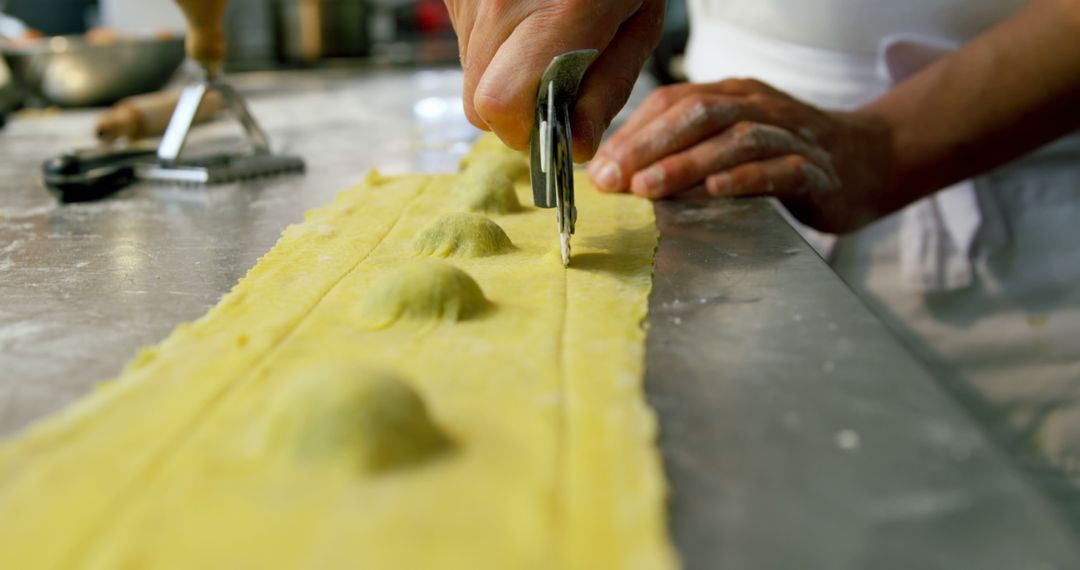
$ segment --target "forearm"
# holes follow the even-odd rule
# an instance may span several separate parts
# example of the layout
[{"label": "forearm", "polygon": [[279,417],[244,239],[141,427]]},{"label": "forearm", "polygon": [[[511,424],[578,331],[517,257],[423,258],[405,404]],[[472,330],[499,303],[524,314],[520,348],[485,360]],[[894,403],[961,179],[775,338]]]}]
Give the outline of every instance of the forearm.
[{"label": "forearm", "polygon": [[857,113],[881,122],[890,130],[894,166],[887,208],[893,210],[948,185],[1001,165],[1080,127],[1080,0],[1036,0],[1006,21],[965,45],[957,52],[933,64]]}]

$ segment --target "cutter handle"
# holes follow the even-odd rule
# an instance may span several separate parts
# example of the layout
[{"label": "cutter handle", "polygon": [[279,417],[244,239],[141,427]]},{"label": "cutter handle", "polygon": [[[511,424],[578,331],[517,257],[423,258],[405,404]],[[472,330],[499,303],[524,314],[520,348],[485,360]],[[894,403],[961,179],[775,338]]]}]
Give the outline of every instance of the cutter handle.
[{"label": "cutter handle", "polygon": [[174,0],[179,6],[185,15],[188,25],[188,31],[186,39],[187,52],[190,57],[201,64],[210,72],[216,72],[224,59],[226,50],[226,44],[223,26],[223,18],[227,0]]}]

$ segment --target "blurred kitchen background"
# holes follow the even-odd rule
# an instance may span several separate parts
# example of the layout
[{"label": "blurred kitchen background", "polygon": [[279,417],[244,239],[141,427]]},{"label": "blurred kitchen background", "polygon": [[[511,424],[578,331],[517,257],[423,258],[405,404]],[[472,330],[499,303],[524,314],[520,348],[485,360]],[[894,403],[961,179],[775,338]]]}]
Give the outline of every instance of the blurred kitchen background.
[{"label": "blurred kitchen background", "polygon": [[[452,60],[456,55],[456,45],[444,4],[439,0],[231,0],[228,6],[225,25],[230,42],[229,65],[232,69],[263,69],[291,65],[374,57],[431,63]],[[48,36],[80,34],[96,28],[104,28],[121,35],[168,32],[183,34],[184,22],[178,8],[169,0],[8,0],[0,5],[5,13]]]},{"label": "blurred kitchen background", "polygon": [[[229,41],[227,68],[232,71],[260,70],[290,67],[347,65],[359,62],[372,62],[395,65],[429,65],[452,64],[457,60],[457,45],[443,0],[230,0],[225,25]],[[184,22],[181,13],[171,0],[0,0],[0,11],[45,36],[74,35],[101,28],[117,35],[183,34]],[[668,10],[668,30],[650,70],[664,83],[679,78],[678,58],[686,41],[687,20],[684,0],[670,0]]]},{"label": "blurred kitchen background", "polygon": [[[239,88],[259,106],[260,85],[273,84],[274,97],[282,97],[281,72],[288,71],[296,88],[318,86],[334,75],[356,76],[351,70],[389,70],[410,75],[413,88],[392,95],[412,105],[418,170],[451,169],[476,134],[461,110],[458,46],[443,0],[229,0],[224,23],[228,44],[226,71],[231,72]],[[0,0],[0,127],[7,115],[21,108],[34,112],[40,109],[122,107],[143,93],[172,93],[192,77],[193,66],[182,66],[185,22],[173,0]],[[658,84],[681,80],[681,56],[687,39],[688,23],[684,0],[669,0],[665,35],[631,100],[630,109]],[[143,101],[136,106],[159,107],[164,98]],[[365,102],[371,102],[373,81],[366,81]],[[96,131],[104,143],[111,143],[112,137],[101,137],[100,121]],[[427,157],[425,149],[433,149],[435,158]],[[156,131],[130,137],[154,136]],[[616,125],[625,119],[626,113],[616,119]]]}]

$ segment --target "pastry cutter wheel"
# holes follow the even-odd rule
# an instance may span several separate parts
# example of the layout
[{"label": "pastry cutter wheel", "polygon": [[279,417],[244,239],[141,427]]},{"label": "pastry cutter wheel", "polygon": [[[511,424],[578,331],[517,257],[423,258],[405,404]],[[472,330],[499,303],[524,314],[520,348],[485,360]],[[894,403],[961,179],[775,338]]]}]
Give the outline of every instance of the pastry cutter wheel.
[{"label": "pastry cutter wheel", "polygon": [[538,208],[555,208],[563,265],[569,265],[571,247],[570,240],[575,230],[577,215],[574,197],[571,120],[581,80],[588,68],[598,56],[598,50],[586,49],[561,54],[553,59],[541,79],[536,106],[536,115],[531,134],[531,175],[534,203]]}]

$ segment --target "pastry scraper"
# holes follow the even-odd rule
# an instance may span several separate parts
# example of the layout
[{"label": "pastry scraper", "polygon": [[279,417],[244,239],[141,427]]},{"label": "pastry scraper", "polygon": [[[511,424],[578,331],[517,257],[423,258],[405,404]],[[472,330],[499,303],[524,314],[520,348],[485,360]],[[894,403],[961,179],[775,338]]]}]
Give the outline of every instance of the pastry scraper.
[{"label": "pastry scraper", "polygon": [[[141,165],[135,170],[138,178],[184,183],[207,184],[304,170],[304,161],[296,156],[276,155],[271,152],[269,140],[248,109],[242,97],[222,78],[221,67],[225,54],[225,40],[222,23],[227,0],[175,0],[182,10],[188,23],[188,33],[186,44],[188,55],[202,67],[204,78],[183,90],[158,149],[156,164]],[[200,106],[211,89],[221,95],[229,112],[241,123],[251,148],[249,153],[212,155],[195,160],[185,160],[180,157]]]},{"label": "pastry scraper", "polygon": [[598,56],[598,50],[586,49],[568,52],[554,58],[543,75],[539,87],[530,144],[531,156],[531,175],[534,203],[538,208],[555,208],[563,265],[569,265],[571,248],[570,239],[575,230],[577,215],[574,194],[571,120],[581,80],[588,68]]},{"label": "pastry scraper", "polygon": [[[188,20],[187,52],[201,67],[204,77],[183,90],[172,114],[163,138],[155,151],[142,145],[126,149],[86,149],[64,154],[43,163],[43,180],[48,187],[58,192],[64,202],[98,199],[118,190],[137,179],[153,180],[184,184],[210,184],[234,181],[304,170],[304,162],[300,157],[272,154],[268,137],[248,109],[241,95],[222,78],[221,68],[226,46],[221,21],[228,0],[175,0]],[[245,152],[211,153],[192,158],[180,157],[200,107],[211,92],[219,94],[227,110],[243,127],[250,149]]]}]

